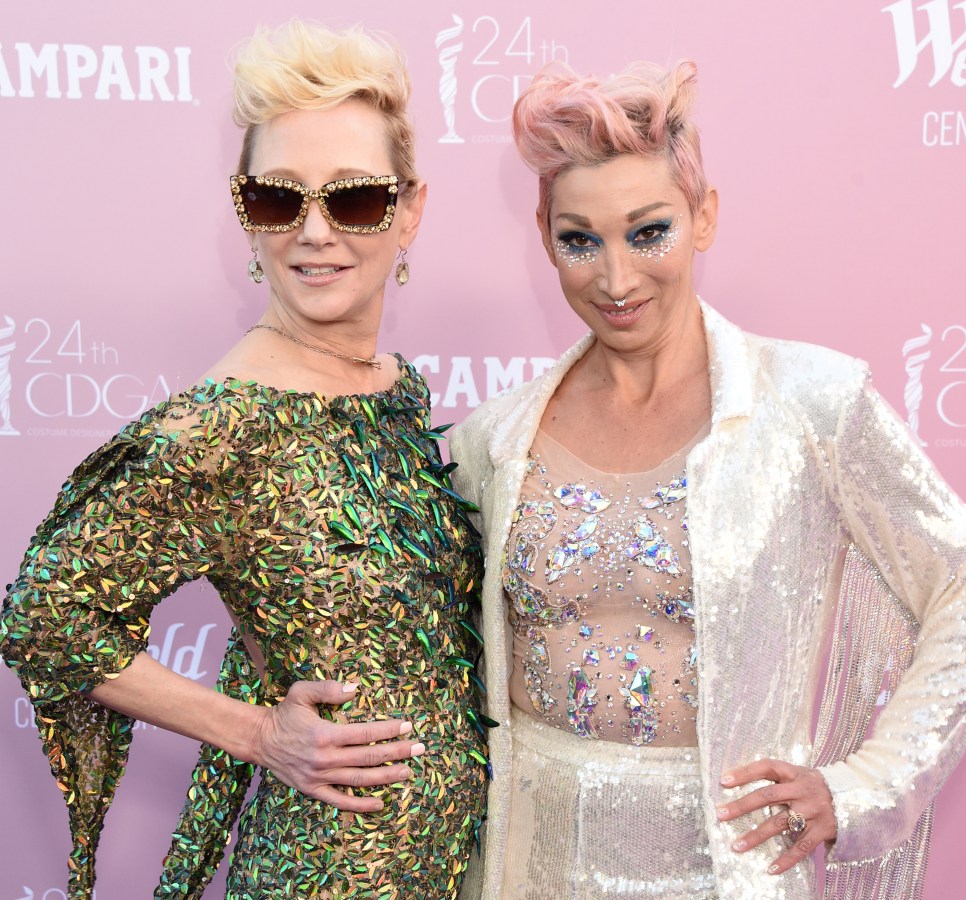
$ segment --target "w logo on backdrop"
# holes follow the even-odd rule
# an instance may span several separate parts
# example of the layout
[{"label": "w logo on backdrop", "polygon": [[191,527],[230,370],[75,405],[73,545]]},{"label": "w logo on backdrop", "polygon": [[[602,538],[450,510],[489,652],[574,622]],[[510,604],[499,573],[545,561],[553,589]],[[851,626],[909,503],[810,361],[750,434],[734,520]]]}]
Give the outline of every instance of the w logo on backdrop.
[{"label": "w logo on backdrop", "polygon": [[897,47],[899,74],[893,86],[898,88],[912,76],[924,54],[932,60],[932,74],[928,86],[933,87],[948,76],[953,84],[960,87],[966,86],[966,2],[953,3],[949,0],[929,0],[918,5],[912,0],[900,0],[883,8],[883,12],[889,13],[892,17]]}]

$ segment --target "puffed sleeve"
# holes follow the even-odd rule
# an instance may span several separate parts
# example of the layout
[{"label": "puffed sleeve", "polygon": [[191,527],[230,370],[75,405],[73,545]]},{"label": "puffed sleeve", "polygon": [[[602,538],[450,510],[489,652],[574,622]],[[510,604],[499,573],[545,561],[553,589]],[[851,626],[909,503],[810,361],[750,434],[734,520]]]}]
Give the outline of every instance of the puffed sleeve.
[{"label": "puffed sleeve", "polygon": [[80,465],[58,495],[55,505],[31,541],[15,583],[9,587],[0,618],[0,652],[19,677],[33,704],[41,738],[54,775],[68,805],[73,842],[70,864],[70,897],[87,897],[93,885],[93,857],[105,814],[125,766],[133,721],[88,699],[84,693],[120,673],[147,644],[152,607],[182,584],[205,574],[218,560],[225,524],[215,513],[211,458],[222,435],[190,405],[167,402],[130,425]]},{"label": "puffed sleeve", "polygon": [[854,861],[883,855],[909,837],[922,813],[966,750],[966,507],[935,470],[905,426],[866,380],[854,401],[846,406],[829,456],[831,484],[852,540],[874,563],[890,588],[921,624],[911,664],[877,721],[872,733],[852,755],[821,770],[832,793],[839,832],[828,861]]}]

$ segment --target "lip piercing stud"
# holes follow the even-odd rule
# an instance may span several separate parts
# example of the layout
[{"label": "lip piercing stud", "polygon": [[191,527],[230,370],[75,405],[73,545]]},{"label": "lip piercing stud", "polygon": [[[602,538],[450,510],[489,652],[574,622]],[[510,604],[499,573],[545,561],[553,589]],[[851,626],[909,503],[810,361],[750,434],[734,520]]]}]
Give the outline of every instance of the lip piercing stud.
[{"label": "lip piercing stud", "polygon": [[614,301],[614,305],[618,308],[623,308],[628,300],[626,296],[622,298]]}]

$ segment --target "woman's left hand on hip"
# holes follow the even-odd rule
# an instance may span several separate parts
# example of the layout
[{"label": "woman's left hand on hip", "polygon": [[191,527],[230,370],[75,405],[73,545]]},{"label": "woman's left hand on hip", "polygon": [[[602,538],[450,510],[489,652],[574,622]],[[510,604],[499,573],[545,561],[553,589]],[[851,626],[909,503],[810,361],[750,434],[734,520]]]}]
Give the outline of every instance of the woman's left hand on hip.
[{"label": "woman's left hand on hip", "polygon": [[734,769],[723,776],[720,783],[725,787],[734,788],[764,780],[774,782],[717,808],[718,821],[729,821],[765,807],[785,806],[780,811],[737,838],[732,845],[735,852],[745,852],[782,833],[790,834],[793,845],[770,864],[768,870],[770,874],[781,874],[806,858],[821,842],[835,840],[837,828],[831,794],[823,777],[818,770],[773,759],[765,759]]}]

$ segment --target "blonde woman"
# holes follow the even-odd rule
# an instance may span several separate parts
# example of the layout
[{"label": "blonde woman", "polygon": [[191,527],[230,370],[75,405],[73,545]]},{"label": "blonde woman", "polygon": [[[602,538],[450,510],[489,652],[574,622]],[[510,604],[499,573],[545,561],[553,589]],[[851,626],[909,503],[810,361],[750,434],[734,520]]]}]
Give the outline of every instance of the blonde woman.
[{"label": "blonde woman", "polygon": [[[94,882],[94,849],[127,753],[134,718],[196,738],[205,745],[165,867],[161,893],[198,898],[217,866],[255,766],[262,770],[258,790],[242,814],[229,874],[227,897],[448,897],[459,887],[481,818],[486,764],[468,661],[478,652],[469,613],[479,582],[480,559],[474,532],[440,462],[423,380],[401,356],[376,353],[385,282],[394,271],[401,284],[408,280],[407,250],[417,234],[426,191],[414,168],[408,77],[397,50],[357,29],[340,34],[294,22],[275,33],[259,31],[239,54],[235,72],[235,119],[245,130],[240,163],[226,190],[251,245],[251,279],[267,283],[265,314],[197,384],[146,413],[78,467],[38,531],[3,607],[1,652],[29,690],[53,772],[66,792],[74,841],[70,864],[70,897],[90,897]],[[168,671],[145,653],[150,609],[182,583],[201,576],[214,584],[236,624],[217,692]]]}]

